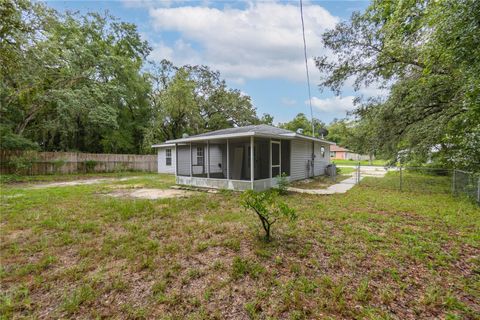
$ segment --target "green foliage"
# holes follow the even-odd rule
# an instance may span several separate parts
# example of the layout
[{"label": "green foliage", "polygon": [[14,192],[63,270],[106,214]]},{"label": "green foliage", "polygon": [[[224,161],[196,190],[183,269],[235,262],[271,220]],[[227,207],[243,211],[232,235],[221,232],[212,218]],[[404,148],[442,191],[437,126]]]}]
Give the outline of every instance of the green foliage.
[{"label": "green foliage", "polygon": [[382,1],[375,1],[362,13],[354,13],[349,22],[342,22],[323,35],[325,46],[332,50],[336,59],[332,60],[326,56],[317,58],[316,63],[323,75],[320,85],[331,89],[338,94],[346,81],[353,78],[355,89],[371,85],[377,85],[389,91],[386,97],[376,97],[366,100],[356,99],[359,107],[354,113],[360,120],[357,144],[368,152],[375,150],[395,160],[399,151],[425,163],[435,153],[446,164],[476,171],[480,167],[478,154],[480,113],[480,26],[480,3],[474,0],[418,1]]},{"label": "green foliage", "polygon": [[272,117],[268,115],[259,120],[249,97],[236,90],[228,88],[225,82],[220,76],[219,72],[210,70],[207,66],[176,66],[164,59],[159,63],[152,63],[149,77],[152,88],[150,99],[153,108],[151,124],[147,130],[144,145],[144,149],[150,149],[151,144],[160,141],[179,138],[185,133],[191,135],[219,129],[229,128],[235,125],[242,126],[256,123],[273,121]]},{"label": "green foliage", "polygon": [[282,174],[277,176],[276,179],[277,184],[276,188],[281,195],[284,195],[288,193],[288,188],[290,184],[289,179],[288,181],[288,176],[286,173],[282,173]]},{"label": "green foliage", "polygon": [[54,173],[57,173],[61,167],[63,167],[66,163],[66,161],[62,159],[57,159],[59,160],[55,160],[51,162],[53,165],[53,169]]},{"label": "green foliage", "polygon": [[10,127],[0,124],[0,149],[5,150],[38,150],[39,148],[38,144],[32,141],[12,132]]},{"label": "green foliage", "polygon": [[[298,113],[294,119],[289,122],[279,124],[279,127],[296,132],[299,129],[303,129],[303,134],[307,136],[312,136],[312,124],[311,120],[307,118],[307,116],[303,113]],[[325,127],[324,123],[318,119],[314,118],[313,120],[315,131],[315,136],[319,138],[319,130]]]},{"label": "green foliage", "polygon": [[94,160],[85,160],[84,163],[85,171],[88,173],[94,172],[96,165],[97,167],[98,162]]},{"label": "green foliage", "polygon": [[28,174],[33,165],[37,159],[37,153],[33,151],[26,151],[19,155],[15,155],[9,158],[8,165],[12,168],[13,168],[15,174],[20,175],[24,174],[22,175]]},{"label": "green foliage", "polygon": [[177,67],[166,60],[145,69],[145,63],[151,49],[147,42],[143,41],[134,24],[123,22],[109,15],[70,13],[60,13],[39,2],[4,0],[0,7],[1,26],[0,63],[0,105],[1,149],[37,149],[39,144],[44,151],[66,151],[75,150],[87,152],[128,153],[152,152],[151,144],[168,139],[181,137],[183,133],[195,134],[207,131],[260,122],[250,98],[239,91],[228,88],[221,75],[205,66],[187,66]]},{"label": "green foliage", "polygon": [[244,209],[248,209],[254,211],[260,220],[265,232],[265,240],[270,242],[271,234],[271,226],[280,219],[287,219],[294,222],[297,218],[297,215],[294,209],[289,207],[287,204],[280,199],[276,190],[272,190],[261,192],[256,192],[252,190],[246,190],[241,196],[241,204]]},{"label": "green foliage", "polygon": [[232,270],[231,275],[233,279],[239,279],[244,277],[248,275],[254,279],[258,279],[259,275],[265,272],[265,268],[256,262],[245,259],[238,257],[234,257],[232,265]]}]

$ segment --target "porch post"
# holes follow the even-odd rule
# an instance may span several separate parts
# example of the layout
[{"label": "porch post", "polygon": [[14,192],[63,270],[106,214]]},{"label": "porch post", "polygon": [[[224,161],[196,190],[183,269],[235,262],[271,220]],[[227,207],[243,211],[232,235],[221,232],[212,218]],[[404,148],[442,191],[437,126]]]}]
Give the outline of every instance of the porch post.
[{"label": "porch post", "polygon": [[254,138],[252,135],[250,138],[250,166],[251,184],[251,188],[253,191],[254,185]]},{"label": "porch post", "polygon": [[270,137],[269,142],[269,177],[271,180],[272,176],[272,149],[271,145],[272,147],[272,141]]},{"label": "porch post", "polygon": [[194,176],[193,175],[193,166],[192,151],[192,144],[190,141],[190,177]]},{"label": "porch post", "polygon": [[207,178],[210,178],[210,149],[209,140],[207,140]]},{"label": "porch post", "polygon": [[175,143],[175,176],[178,176],[178,145],[179,144]]},{"label": "porch post", "polygon": [[227,184],[228,186],[228,181],[230,176],[229,159],[229,141],[227,138],[227,146],[226,150],[227,154],[227,159],[226,163],[227,162],[226,166],[227,172]]}]

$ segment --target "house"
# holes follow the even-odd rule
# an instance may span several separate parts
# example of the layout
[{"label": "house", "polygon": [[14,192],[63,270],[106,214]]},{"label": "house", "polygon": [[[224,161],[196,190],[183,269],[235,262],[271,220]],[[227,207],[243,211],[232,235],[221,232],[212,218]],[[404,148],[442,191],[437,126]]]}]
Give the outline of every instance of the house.
[{"label": "house", "polygon": [[151,146],[158,149],[159,172],[171,172],[175,173],[177,184],[189,185],[201,187],[218,188],[241,190],[251,189],[256,190],[264,190],[276,185],[276,176],[285,173],[290,181],[305,179],[311,177],[325,174],[325,169],[330,162],[330,146],[334,144],[325,140],[307,136],[291,131],[266,125],[252,125],[243,127],[224,129],[168,141],[161,144]]},{"label": "house", "polygon": [[358,161],[363,160],[368,160],[370,159],[368,155],[362,155],[349,150],[345,148],[339,146],[335,144],[330,147],[330,155],[332,160],[354,160]]}]

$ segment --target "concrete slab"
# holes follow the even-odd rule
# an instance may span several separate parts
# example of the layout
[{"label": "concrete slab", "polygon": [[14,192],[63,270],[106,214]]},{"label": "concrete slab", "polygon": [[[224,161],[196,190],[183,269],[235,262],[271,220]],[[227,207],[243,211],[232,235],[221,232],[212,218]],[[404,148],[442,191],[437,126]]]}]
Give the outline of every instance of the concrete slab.
[{"label": "concrete slab", "polygon": [[301,193],[325,195],[341,193],[345,193],[349,190],[355,186],[356,180],[355,176],[350,178],[346,179],[339,183],[332,185],[325,189],[308,189],[294,188],[292,187],[288,188],[289,191]]}]

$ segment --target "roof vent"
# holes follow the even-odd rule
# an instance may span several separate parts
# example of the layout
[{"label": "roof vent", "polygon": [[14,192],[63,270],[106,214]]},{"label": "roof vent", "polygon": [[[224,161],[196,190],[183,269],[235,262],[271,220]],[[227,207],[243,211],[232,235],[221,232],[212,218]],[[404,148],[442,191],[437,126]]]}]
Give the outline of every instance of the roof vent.
[{"label": "roof vent", "polygon": [[182,136],[182,138],[187,138],[190,136],[186,133],[183,133]]},{"label": "roof vent", "polygon": [[304,133],[304,129],[302,128],[300,128],[295,131],[299,134],[303,134]]}]

